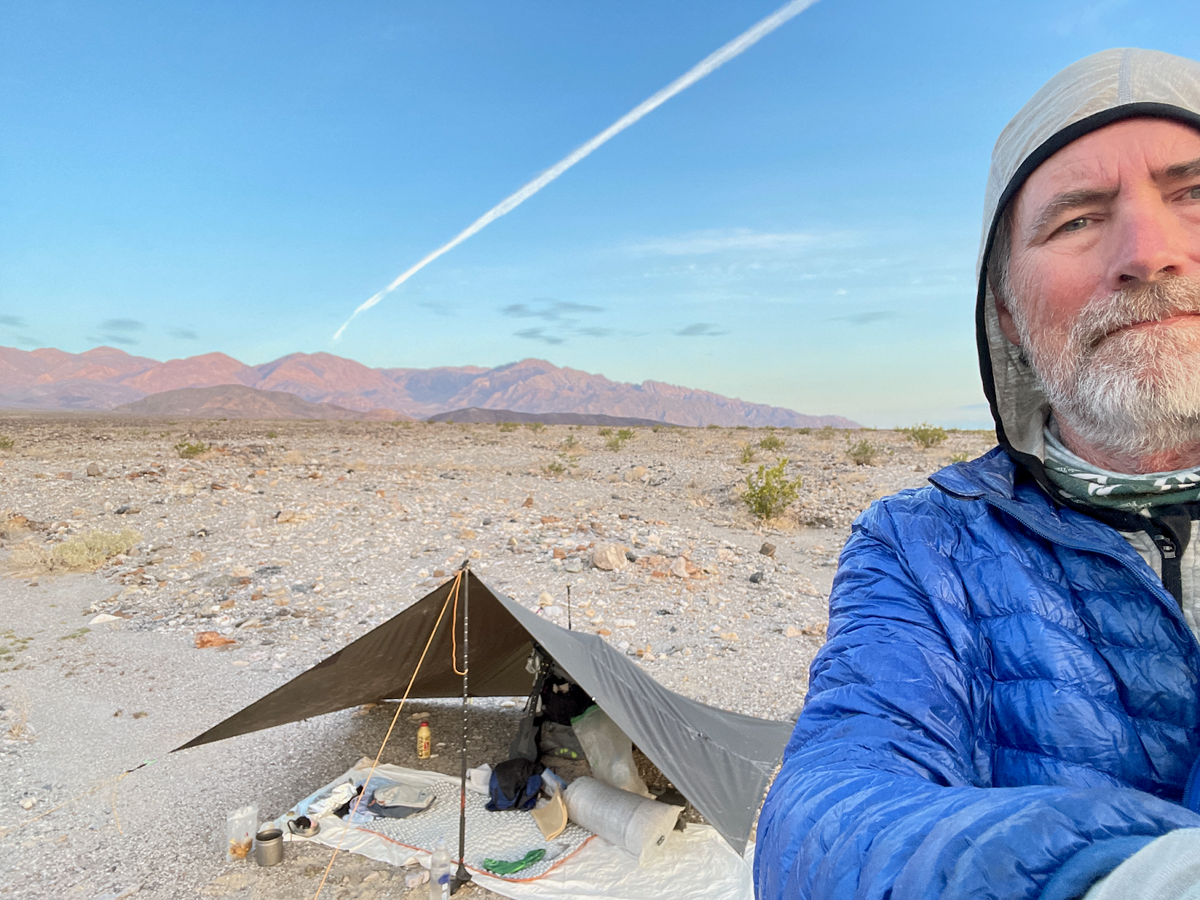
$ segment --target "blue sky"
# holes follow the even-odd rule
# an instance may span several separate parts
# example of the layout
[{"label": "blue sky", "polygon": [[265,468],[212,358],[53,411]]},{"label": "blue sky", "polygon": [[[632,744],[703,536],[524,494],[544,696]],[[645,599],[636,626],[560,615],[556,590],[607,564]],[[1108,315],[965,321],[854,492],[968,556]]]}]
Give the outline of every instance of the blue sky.
[{"label": "blue sky", "polygon": [[1046,0],[990,3],[823,0],[610,142],[518,209],[425,269],[331,343],[331,334],[357,305],[517,188],[779,5],[758,0],[620,0],[339,3],[0,2],[0,345],[81,351],[103,342],[160,360],[218,350],[254,364],[294,351],[330,351],[376,366],[497,365],[530,356],[624,380],[655,379],[882,426],[925,419],[960,426],[989,424],[978,382],[972,327],[973,273],[988,156],[999,129],[1045,79],[1078,57],[1112,46],[1132,45],[1200,56],[1200,21],[1187,3]]}]

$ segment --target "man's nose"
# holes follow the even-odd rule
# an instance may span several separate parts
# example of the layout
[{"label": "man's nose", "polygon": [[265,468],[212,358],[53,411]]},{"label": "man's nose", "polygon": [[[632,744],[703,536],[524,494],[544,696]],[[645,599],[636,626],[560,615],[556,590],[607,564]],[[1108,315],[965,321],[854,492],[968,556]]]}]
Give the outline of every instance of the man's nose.
[{"label": "man's nose", "polygon": [[1137,282],[1155,282],[1169,276],[1196,275],[1198,270],[1195,261],[1200,255],[1200,231],[1186,225],[1163,198],[1156,195],[1130,199],[1120,208],[1118,230],[1119,248],[1111,274],[1111,290],[1117,290]]}]

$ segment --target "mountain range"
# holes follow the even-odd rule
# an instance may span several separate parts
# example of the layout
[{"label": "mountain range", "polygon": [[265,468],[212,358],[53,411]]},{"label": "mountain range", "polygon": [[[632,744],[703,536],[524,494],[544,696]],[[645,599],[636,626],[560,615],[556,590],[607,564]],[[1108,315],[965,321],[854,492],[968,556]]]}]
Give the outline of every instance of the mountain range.
[{"label": "mountain range", "polygon": [[[654,381],[623,383],[533,358],[497,367],[375,368],[327,353],[291,354],[254,367],[217,352],[163,362],[103,346],[76,355],[48,347],[31,351],[0,347],[0,408],[97,411],[138,404],[119,411],[184,416],[196,405],[213,409],[217,394],[250,417],[377,418],[423,418],[469,407],[535,413],[564,412],[625,417],[690,426],[710,424],[791,427],[857,427],[855,423],[840,416],[816,416]],[[278,398],[255,398],[243,392],[204,392],[203,397],[187,390],[231,385],[294,396],[308,403],[332,407],[320,414],[303,406],[292,409]],[[142,399],[169,392],[171,396],[148,404]]]}]

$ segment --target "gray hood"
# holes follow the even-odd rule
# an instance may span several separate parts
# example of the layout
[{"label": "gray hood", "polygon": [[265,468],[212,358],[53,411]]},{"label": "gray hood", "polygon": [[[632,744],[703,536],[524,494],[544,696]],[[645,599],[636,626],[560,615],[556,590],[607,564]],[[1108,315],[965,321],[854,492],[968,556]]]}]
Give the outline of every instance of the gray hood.
[{"label": "gray hood", "polygon": [[1200,129],[1200,63],[1157,51],[1128,48],[1102,51],[1068,66],[1049,80],[1004,128],[994,147],[986,192],[982,237],[977,267],[978,284],[976,326],[982,379],[1001,444],[1042,481],[1043,431],[1049,407],[1034,375],[999,328],[994,296],[987,282],[987,265],[996,227],[1007,206],[1034,170],[1061,148],[1084,135],[1117,121],[1135,117],[1171,118]]}]

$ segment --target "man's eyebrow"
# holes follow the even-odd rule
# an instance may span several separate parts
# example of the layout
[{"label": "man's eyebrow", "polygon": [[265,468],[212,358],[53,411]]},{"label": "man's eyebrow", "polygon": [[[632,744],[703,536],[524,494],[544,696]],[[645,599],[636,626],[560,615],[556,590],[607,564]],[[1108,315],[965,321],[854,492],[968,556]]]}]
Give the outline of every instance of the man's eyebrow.
[{"label": "man's eyebrow", "polygon": [[[1028,231],[1029,235],[1037,235],[1049,224],[1061,216],[1064,212],[1088,205],[1111,202],[1118,194],[1118,189],[1082,189],[1057,194],[1040,209],[1031,224]],[[1200,159],[1195,162],[1200,167]]]},{"label": "man's eyebrow", "polygon": [[1167,167],[1156,174],[1156,180],[1166,179],[1167,180],[1181,180],[1200,176],[1200,157],[1186,162],[1180,163]]}]

